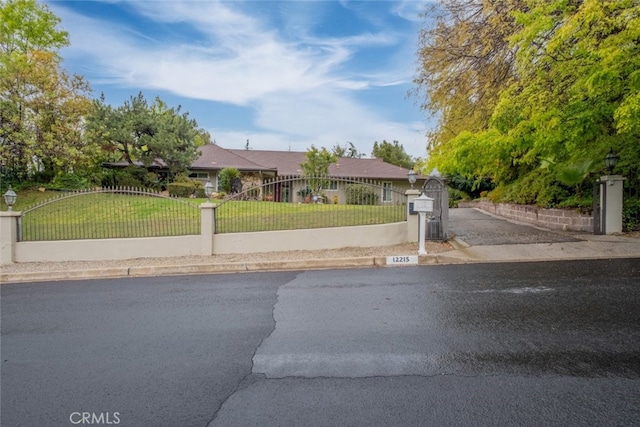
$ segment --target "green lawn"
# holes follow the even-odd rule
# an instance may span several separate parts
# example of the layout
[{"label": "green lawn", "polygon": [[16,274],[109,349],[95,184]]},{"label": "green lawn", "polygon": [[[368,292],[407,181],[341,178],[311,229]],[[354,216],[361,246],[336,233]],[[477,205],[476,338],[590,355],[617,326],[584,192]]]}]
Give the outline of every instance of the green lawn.
[{"label": "green lawn", "polygon": [[[27,191],[19,193],[14,210],[25,211],[36,203],[45,203],[22,216],[22,240],[61,240],[74,239],[165,236],[200,234],[200,211],[198,207],[206,199],[178,199],[179,201],[155,197],[106,193],[76,195],[47,203],[54,196],[65,196],[71,193]],[[305,204],[252,201],[231,201],[224,203],[213,200],[220,204],[216,212],[216,231],[222,233],[314,228],[390,223],[405,220],[405,207],[399,205],[373,206]]]}]

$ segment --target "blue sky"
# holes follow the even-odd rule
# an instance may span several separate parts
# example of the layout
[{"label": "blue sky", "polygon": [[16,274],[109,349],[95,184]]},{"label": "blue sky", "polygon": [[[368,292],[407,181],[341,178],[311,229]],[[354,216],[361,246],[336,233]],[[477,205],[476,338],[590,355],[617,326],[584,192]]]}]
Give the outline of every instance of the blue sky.
[{"label": "blue sky", "polygon": [[66,71],[82,75],[91,83],[96,99],[103,91],[109,104],[118,106],[141,91],[150,102],[157,96],[175,108],[179,105],[224,148],[244,148],[248,139],[251,148],[304,151],[312,145],[329,148],[349,141],[369,157],[374,141],[398,140],[412,157],[426,156],[426,133],[431,125],[416,104],[417,100],[407,96],[415,74],[418,31],[422,24],[418,14],[424,11],[427,1],[305,1],[76,1],[42,0],[62,20],[61,27],[70,33],[70,46],[61,51]]}]

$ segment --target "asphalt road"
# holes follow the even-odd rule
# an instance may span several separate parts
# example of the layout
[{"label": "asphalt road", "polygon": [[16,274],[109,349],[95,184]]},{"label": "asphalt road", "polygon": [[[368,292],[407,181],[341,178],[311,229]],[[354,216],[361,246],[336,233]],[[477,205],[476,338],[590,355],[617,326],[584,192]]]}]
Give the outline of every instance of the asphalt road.
[{"label": "asphalt road", "polygon": [[1,290],[1,426],[78,426],[83,412],[122,426],[349,425],[520,426],[634,426],[640,424],[640,259],[503,264],[484,264],[274,273],[262,273],[2,285]]}]

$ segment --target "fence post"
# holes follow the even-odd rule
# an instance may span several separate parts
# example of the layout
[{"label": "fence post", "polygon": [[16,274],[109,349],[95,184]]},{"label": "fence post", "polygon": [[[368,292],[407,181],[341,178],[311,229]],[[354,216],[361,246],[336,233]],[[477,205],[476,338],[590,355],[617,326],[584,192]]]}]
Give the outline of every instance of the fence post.
[{"label": "fence post", "polygon": [[217,205],[213,203],[207,202],[200,205],[201,213],[201,254],[207,256],[213,255],[213,243],[215,231],[215,210]]},{"label": "fence post", "polygon": [[407,197],[407,226],[408,224],[407,233],[407,242],[418,242],[419,238],[419,217],[416,212],[412,211],[414,201],[422,192],[418,189],[409,189],[404,193]]},{"label": "fence post", "polygon": [[605,234],[622,233],[623,225],[623,185],[626,178],[619,175],[600,176],[600,182],[607,187],[602,189],[600,201],[602,219],[601,220],[601,231]]},{"label": "fence post", "polygon": [[22,214],[21,212],[11,211],[2,211],[0,214],[0,264],[9,264],[15,262],[15,248],[18,236],[18,222]]}]

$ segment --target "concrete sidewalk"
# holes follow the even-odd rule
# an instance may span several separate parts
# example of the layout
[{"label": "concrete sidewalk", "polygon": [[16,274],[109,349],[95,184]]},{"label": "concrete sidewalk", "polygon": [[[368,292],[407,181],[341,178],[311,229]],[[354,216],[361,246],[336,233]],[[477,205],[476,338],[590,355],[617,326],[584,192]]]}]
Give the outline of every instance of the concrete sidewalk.
[{"label": "concrete sidewalk", "polygon": [[418,265],[437,264],[503,262],[519,262],[584,259],[640,258],[640,237],[609,235],[601,236],[585,233],[548,230],[495,216],[472,208],[450,209],[450,230],[452,237],[449,242],[452,249],[417,257],[417,250],[411,253],[378,254],[370,256],[351,256],[346,251],[342,257],[320,256],[312,251],[301,258],[290,259],[286,253],[269,260],[259,259],[235,262],[222,262],[212,261],[195,263],[184,260],[155,260],[145,265],[123,262],[114,265],[106,263],[89,263],[81,269],[52,269],[48,271],[23,269],[14,272],[10,267],[0,272],[0,283],[11,283],[79,279],[135,277],[169,275],[227,273],[257,271],[306,270],[314,269],[383,267],[388,266],[391,256],[412,256],[410,262],[402,265]]}]

